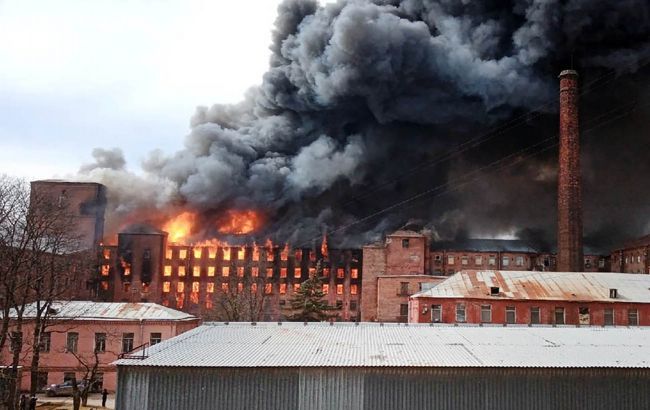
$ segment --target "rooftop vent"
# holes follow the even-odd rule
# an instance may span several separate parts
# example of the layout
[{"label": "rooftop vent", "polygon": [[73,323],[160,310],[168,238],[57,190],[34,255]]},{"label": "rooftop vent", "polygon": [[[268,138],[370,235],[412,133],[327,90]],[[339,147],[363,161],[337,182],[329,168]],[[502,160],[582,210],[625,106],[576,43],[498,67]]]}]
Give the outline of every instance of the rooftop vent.
[{"label": "rooftop vent", "polygon": [[490,295],[495,296],[495,295],[499,295],[500,291],[500,288],[497,286],[493,286],[491,287],[490,288]]},{"label": "rooftop vent", "polygon": [[618,295],[617,289],[613,288],[612,288],[610,289],[609,290],[609,297],[612,298],[617,298],[617,293]]}]

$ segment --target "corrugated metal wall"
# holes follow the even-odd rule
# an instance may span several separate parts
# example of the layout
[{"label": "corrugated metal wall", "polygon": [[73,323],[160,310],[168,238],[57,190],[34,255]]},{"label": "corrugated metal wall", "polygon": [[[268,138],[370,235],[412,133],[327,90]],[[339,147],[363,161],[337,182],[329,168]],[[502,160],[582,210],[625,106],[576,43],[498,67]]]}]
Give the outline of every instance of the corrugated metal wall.
[{"label": "corrugated metal wall", "polygon": [[429,409],[443,410],[470,409],[503,410],[612,409],[647,409],[650,405],[650,369],[559,369],[439,368],[323,368],[247,369],[132,367],[119,366],[116,410],[165,410],[264,409],[329,410],[362,409],[366,410]]}]

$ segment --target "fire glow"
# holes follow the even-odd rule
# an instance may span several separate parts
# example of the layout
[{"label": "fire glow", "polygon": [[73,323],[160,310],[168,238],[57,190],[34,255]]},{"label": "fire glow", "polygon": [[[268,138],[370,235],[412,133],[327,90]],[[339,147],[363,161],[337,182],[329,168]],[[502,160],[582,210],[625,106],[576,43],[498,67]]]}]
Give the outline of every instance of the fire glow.
[{"label": "fire glow", "polygon": [[260,226],[261,222],[261,218],[255,211],[249,210],[240,211],[236,210],[228,210],[223,217],[221,217],[217,223],[217,228],[220,233],[225,234],[248,234],[257,230]]},{"label": "fire glow", "polygon": [[169,241],[173,243],[179,243],[185,240],[191,233],[195,224],[196,216],[194,213],[185,211],[179,214],[166,222],[163,226],[163,230],[169,233]]}]

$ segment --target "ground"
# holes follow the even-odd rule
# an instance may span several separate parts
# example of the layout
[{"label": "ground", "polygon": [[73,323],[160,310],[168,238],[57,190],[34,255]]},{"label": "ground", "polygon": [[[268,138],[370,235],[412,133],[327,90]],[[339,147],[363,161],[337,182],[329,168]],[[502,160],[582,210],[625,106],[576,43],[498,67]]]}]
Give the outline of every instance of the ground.
[{"label": "ground", "polygon": [[[45,395],[38,395],[37,409],[42,410],[65,410],[72,409],[72,397],[48,397]],[[85,409],[89,410],[94,409],[98,410],[103,409],[114,409],[115,394],[109,394],[106,407],[101,407],[101,394],[89,394],[88,406],[84,407],[82,405],[81,409]]]}]

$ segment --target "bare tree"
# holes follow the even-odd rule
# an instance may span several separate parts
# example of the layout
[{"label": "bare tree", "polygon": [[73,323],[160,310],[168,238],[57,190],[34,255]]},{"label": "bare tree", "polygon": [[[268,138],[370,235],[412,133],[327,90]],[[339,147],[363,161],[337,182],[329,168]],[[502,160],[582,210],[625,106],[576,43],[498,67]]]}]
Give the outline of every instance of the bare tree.
[{"label": "bare tree", "polygon": [[206,318],[210,320],[217,320],[237,322],[238,321],[248,321],[255,322],[259,321],[263,313],[264,303],[267,296],[266,286],[272,284],[265,282],[264,278],[247,276],[245,277],[231,277],[228,282],[223,282],[226,286],[220,284],[214,293],[214,308],[206,314]]}]

